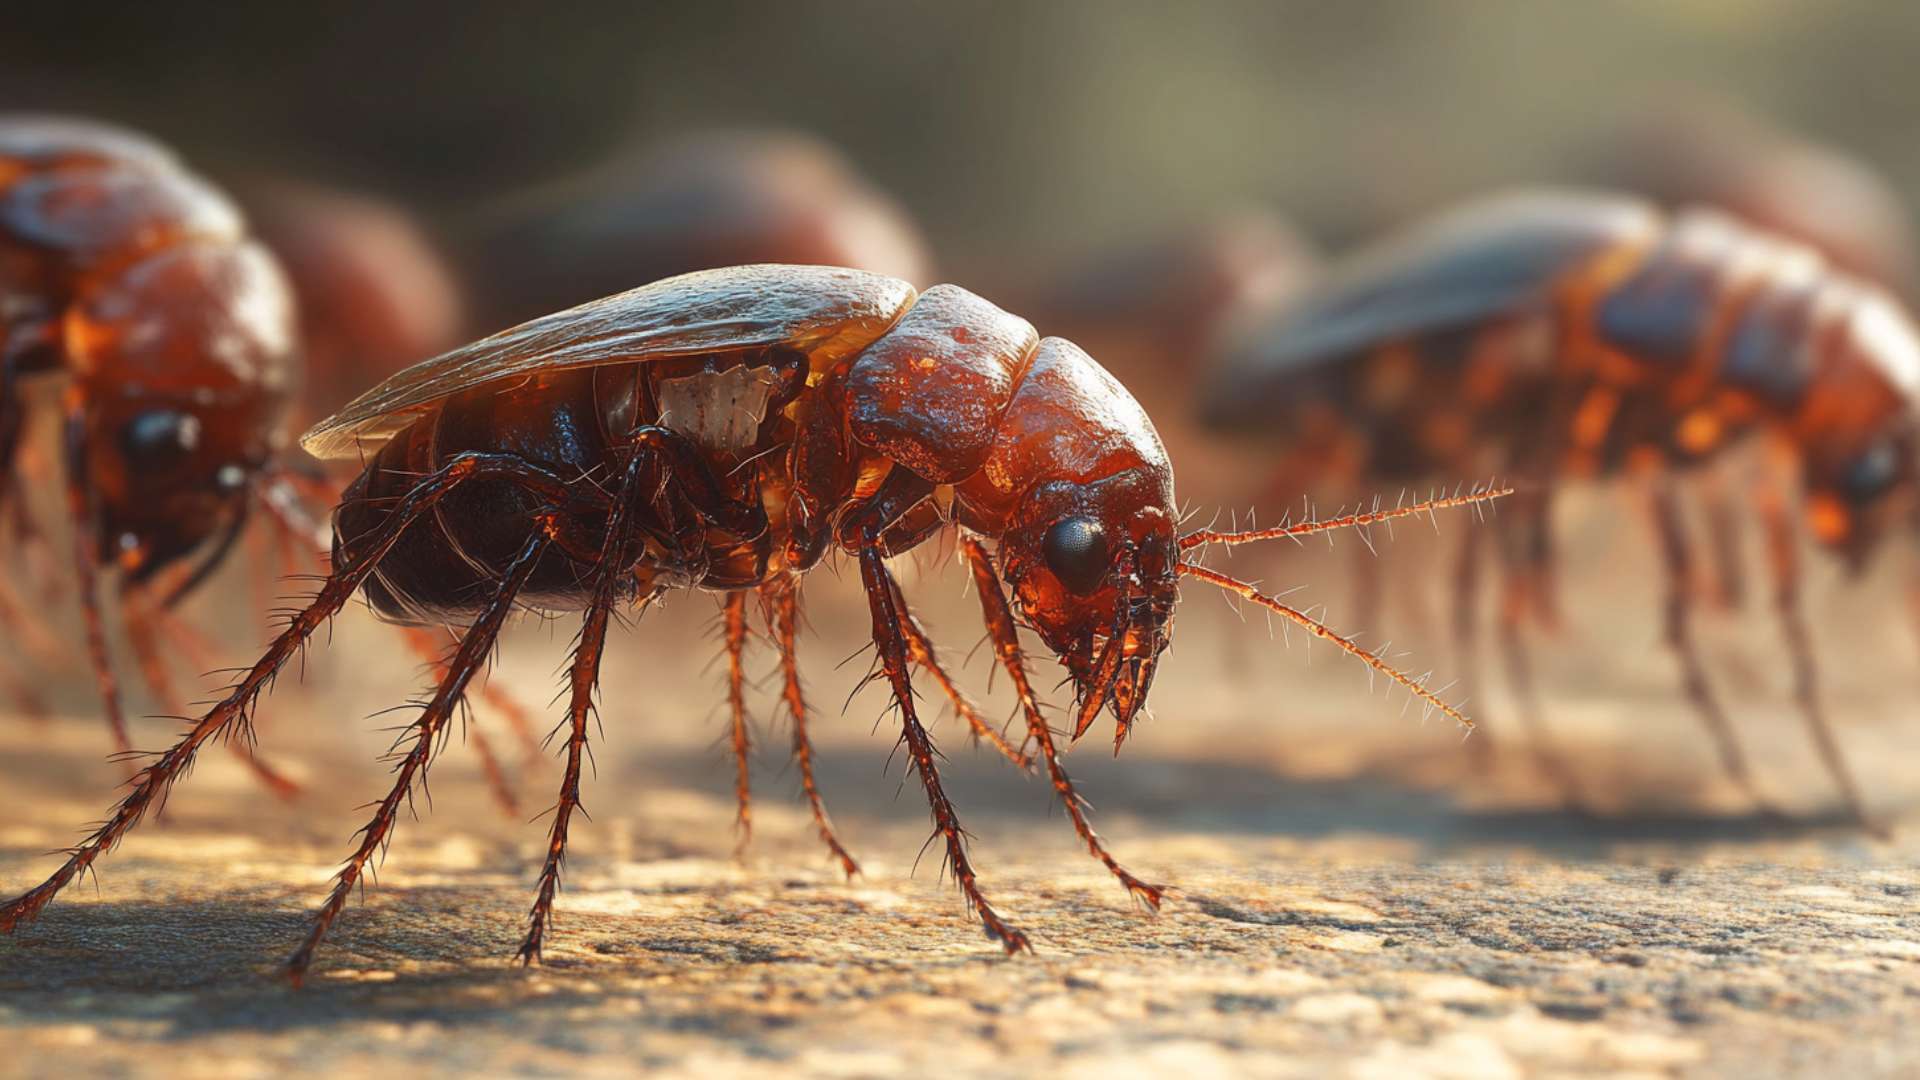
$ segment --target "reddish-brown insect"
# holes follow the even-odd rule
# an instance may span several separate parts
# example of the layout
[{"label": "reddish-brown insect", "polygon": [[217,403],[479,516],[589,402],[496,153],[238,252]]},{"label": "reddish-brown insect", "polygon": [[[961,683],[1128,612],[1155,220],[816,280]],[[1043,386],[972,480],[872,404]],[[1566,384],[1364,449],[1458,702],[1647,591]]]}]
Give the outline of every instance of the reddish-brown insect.
[{"label": "reddish-brown insect", "polygon": [[1224,332],[1241,320],[1264,314],[1305,287],[1317,270],[1315,250],[1291,223],[1268,211],[1248,207],[1182,226],[1138,243],[1103,251],[1049,277],[1047,284],[1032,290],[1032,306],[1046,321],[1102,357],[1102,364],[1143,394],[1149,388],[1185,392]]},{"label": "reddish-brown insect", "polygon": [[292,303],[277,263],[247,232],[233,204],[157,145],[132,133],[84,121],[36,117],[0,117],[0,402],[0,492],[28,546],[37,538],[16,485],[30,383],[58,381],[65,481],[76,541],[73,558],[86,617],[88,645],[115,743],[122,752],[130,748],[96,580],[103,568],[121,583],[123,624],[158,697],[173,702],[161,645],[188,646],[195,636],[167,611],[221,565],[254,512],[262,512],[286,537],[313,536],[278,458],[292,439],[286,411],[302,377]]},{"label": "reddish-brown insect", "polygon": [[445,260],[417,221],[400,207],[377,197],[284,180],[248,183],[240,194],[255,235],[277,256],[290,281],[299,311],[307,379],[299,400],[307,423],[331,413],[360,391],[420,359],[453,347],[466,337],[464,298]]},{"label": "reddish-brown insect", "polygon": [[928,245],[914,222],[896,202],[869,182],[840,150],[820,139],[792,131],[720,131],[689,133],[627,152],[580,174],[509,197],[493,209],[474,265],[480,269],[480,309],[494,326],[507,325],[628,288],[633,284],[711,268],[764,263],[848,266],[916,282],[929,280]]},{"label": "reddish-brown insect", "polygon": [[1015,619],[1025,622],[1064,663],[1078,690],[1071,733],[1081,735],[1104,708],[1116,718],[1118,741],[1141,709],[1170,633],[1179,577],[1194,576],[1260,604],[1349,652],[1461,723],[1459,712],[1376,656],[1252,586],[1187,560],[1197,549],[1363,524],[1392,514],[1257,532],[1177,534],[1171,469],[1145,412],[1084,352],[952,285],[917,293],[900,280],[836,267],[748,266],[677,277],[520,326],[401,373],[307,434],[304,445],[321,458],[371,454],[335,517],[334,568],[317,595],[213,709],[138,775],[129,794],[45,884],[0,907],[0,931],[30,920],[161,800],[207,742],[244,730],[257,696],[318,628],[360,590],[381,615],[408,622],[462,622],[468,627],[429,702],[402,738],[396,776],[290,965],[300,977],[428,766],[460,698],[516,604],[585,611],[568,678],[565,766],[546,857],[520,956],[537,960],[547,930],[579,787],[606,632],[617,604],[643,604],[675,586],[725,593],[727,640],[736,668],[750,593],[767,603],[783,658],[801,776],[825,841],[851,871],[819,800],[793,658],[797,578],[837,547],[858,561],[882,677],[893,691],[907,754],[925,792],[948,868],[991,935],[1012,952],[1028,940],[998,915],[980,888],[909,683],[914,663],[951,686],[885,561],[956,524],[998,658],[1015,685],[1031,742],[1081,839],[1137,899],[1154,906],[1162,893],[1121,867],[1090,828],[1028,677]]},{"label": "reddish-brown insect", "polygon": [[[1914,487],[1914,396],[1920,392],[1920,342],[1902,309],[1880,289],[1833,271],[1816,253],[1703,209],[1668,217],[1631,198],[1538,192],[1477,203],[1353,260],[1223,363],[1207,391],[1205,416],[1217,428],[1266,435],[1303,461],[1367,484],[1394,483],[1489,469],[1508,471],[1522,492],[1503,536],[1509,588],[1502,623],[1514,676],[1524,684],[1518,622],[1530,612],[1551,618],[1548,500],[1554,481],[1629,467],[1648,474],[1668,579],[1667,628],[1692,702],[1712,732],[1728,773],[1758,800],[1750,772],[1696,653],[1689,620],[1692,550],[1681,519],[1673,469],[1711,459],[1745,432],[1768,431],[1797,471],[1808,522],[1820,542],[1858,569]],[[1819,706],[1814,665],[1800,607],[1799,572],[1786,490],[1760,494],[1782,626],[1792,655],[1798,705],[1851,812],[1865,821],[1864,805]],[[1457,579],[1462,598],[1471,599],[1479,546],[1468,540]],[[1463,640],[1472,639],[1471,602],[1456,607]]]},{"label": "reddish-brown insect", "polygon": [[1900,192],[1866,160],[1784,130],[1730,102],[1678,94],[1585,148],[1581,172],[1588,183],[1645,196],[1672,210],[1698,205],[1719,207],[1760,228],[1814,247],[1840,270],[1882,285],[1898,295],[1912,299],[1916,262],[1912,214]]}]

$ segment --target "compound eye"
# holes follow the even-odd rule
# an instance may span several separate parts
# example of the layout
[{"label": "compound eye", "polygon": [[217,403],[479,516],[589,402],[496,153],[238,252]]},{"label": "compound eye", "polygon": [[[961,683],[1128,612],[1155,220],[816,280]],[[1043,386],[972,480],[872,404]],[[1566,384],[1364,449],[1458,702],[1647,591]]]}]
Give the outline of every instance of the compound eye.
[{"label": "compound eye", "polygon": [[189,457],[200,445],[202,430],[199,419],[191,414],[169,409],[151,409],[135,415],[122,431],[122,446],[127,460],[137,470],[151,470],[175,465]]},{"label": "compound eye", "polygon": [[1842,478],[1842,488],[1847,497],[1854,502],[1866,502],[1886,492],[1898,478],[1900,464],[1896,448],[1891,443],[1881,442],[1871,447],[1848,465]]},{"label": "compound eye", "polygon": [[1071,517],[1060,520],[1048,529],[1043,542],[1043,551],[1048,567],[1070,591],[1078,595],[1085,595],[1096,591],[1104,581],[1111,561],[1108,541],[1104,530],[1098,522],[1084,517]]}]

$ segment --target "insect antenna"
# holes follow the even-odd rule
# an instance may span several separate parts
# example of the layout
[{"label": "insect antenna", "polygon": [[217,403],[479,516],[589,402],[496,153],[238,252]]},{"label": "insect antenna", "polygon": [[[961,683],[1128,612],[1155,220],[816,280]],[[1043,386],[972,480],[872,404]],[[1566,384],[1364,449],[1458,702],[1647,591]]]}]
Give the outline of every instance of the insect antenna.
[{"label": "insect antenna", "polygon": [[1263,593],[1254,585],[1229,575],[1193,563],[1183,562],[1178,565],[1181,574],[1200,579],[1261,606],[1302,627],[1312,636],[1328,642],[1404,688],[1421,700],[1428,709],[1437,710],[1460,725],[1463,730],[1471,732],[1476,725],[1460,709],[1429,688],[1424,677],[1414,677],[1396,668],[1378,653],[1364,648],[1352,638],[1340,634],[1306,612]]},{"label": "insect antenna", "polygon": [[1272,539],[1293,538],[1347,528],[1365,529],[1370,526],[1406,517],[1430,515],[1440,510],[1463,507],[1475,507],[1514,493],[1514,488],[1489,484],[1464,491],[1392,508],[1350,512],[1323,519],[1310,518],[1299,522],[1267,528],[1223,531],[1211,528],[1197,530],[1180,537],[1179,548],[1183,552],[1210,545],[1233,546]]}]

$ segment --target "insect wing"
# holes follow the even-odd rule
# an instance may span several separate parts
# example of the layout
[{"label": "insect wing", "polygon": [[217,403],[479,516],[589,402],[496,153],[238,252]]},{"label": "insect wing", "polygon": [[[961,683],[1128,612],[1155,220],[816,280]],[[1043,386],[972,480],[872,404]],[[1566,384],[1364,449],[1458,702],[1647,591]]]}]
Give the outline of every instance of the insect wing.
[{"label": "insect wing", "polygon": [[764,264],[698,272],[664,280],[534,320],[406,369],[364,394],[307,433],[301,440],[306,451],[322,459],[350,457],[374,448],[410,423],[415,415],[448,396],[479,385],[542,372],[781,345],[807,352],[817,368],[861,349],[884,334],[914,302],[917,292],[905,281],[845,268]]},{"label": "insect wing", "polygon": [[1651,239],[1661,224],[1655,210],[1638,200],[1570,191],[1536,191],[1502,196],[1466,206],[1358,256],[1232,351],[1213,375],[1206,400],[1264,416],[1273,394],[1284,393],[1292,380],[1376,347],[1465,326],[1520,309],[1543,298],[1568,270],[1614,245]]}]

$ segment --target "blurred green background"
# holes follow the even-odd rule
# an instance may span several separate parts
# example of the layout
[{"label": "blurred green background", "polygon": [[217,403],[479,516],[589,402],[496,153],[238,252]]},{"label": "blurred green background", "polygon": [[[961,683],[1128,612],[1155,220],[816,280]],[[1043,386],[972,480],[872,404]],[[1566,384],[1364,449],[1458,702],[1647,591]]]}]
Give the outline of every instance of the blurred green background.
[{"label": "blurred green background", "polygon": [[397,195],[451,233],[484,200],[669,133],[710,126],[793,127],[826,136],[925,222],[946,277],[992,275],[1009,261],[1062,259],[1228,204],[1260,201],[1297,217],[1317,240],[1340,245],[1401,217],[1505,181],[1561,176],[1581,140],[1682,90],[1727,99],[1885,169],[1904,193],[1920,186],[1920,143],[1910,137],[1920,66],[1920,10],[1903,3],[1760,0],[1420,3],[704,3],[681,6],[494,3],[199,9],[165,4],[98,12],[57,4],[12,5],[0,36],[0,100],[8,107],[90,112],[151,130],[212,172],[270,169]]}]

